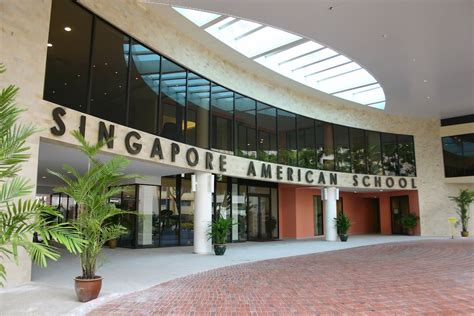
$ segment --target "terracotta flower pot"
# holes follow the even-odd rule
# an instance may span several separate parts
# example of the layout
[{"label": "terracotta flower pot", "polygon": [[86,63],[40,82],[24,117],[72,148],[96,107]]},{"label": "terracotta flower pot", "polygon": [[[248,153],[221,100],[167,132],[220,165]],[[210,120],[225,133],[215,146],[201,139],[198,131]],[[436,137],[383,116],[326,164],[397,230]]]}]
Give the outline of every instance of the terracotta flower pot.
[{"label": "terracotta flower pot", "polygon": [[117,239],[112,239],[108,241],[108,247],[111,249],[115,249],[117,246]]},{"label": "terracotta flower pot", "polygon": [[461,231],[461,236],[464,237],[469,237],[469,232],[467,231]]},{"label": "terracotta flower pot", "polygon": [[75,277],[75,290],[77,297],[80,302],[87,302],[97,298],[100,292],[103,278],[97,275],[94,279],[83,279],[80,277]]}]

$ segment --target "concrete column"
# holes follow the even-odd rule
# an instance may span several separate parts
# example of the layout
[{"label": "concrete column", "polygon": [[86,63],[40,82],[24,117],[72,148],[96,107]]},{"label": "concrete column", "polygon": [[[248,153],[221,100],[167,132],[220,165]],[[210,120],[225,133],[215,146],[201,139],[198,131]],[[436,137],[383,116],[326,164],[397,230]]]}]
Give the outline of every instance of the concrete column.
[{"label": "concrete column", "polygon": [[337,199],[336,195],[337,195],[335,186],[322,189],[327,193],[323,195],[324,199],[325,224],[325,235],[326,241],[337,241],[337,230],[335,224],[334,218],[336,218],[337,214]]},{"label": "concrete column", "polygon": [[194,253],[199,254],[208,254],[212,253],[212,241],[208,239],[207,235],[212,218],[212,195],[211,188],[212,174],[203,172],[195,172],[197,185],[196,186],[195,200],[194,221]]}]

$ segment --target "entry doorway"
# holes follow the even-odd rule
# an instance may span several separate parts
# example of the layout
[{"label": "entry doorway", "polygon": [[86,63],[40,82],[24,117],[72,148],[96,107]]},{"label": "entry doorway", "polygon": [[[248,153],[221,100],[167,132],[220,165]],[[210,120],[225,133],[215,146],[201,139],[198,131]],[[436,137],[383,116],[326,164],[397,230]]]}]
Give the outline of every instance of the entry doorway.
[{"label": "entry doorway", "polygon": [[271,212],[271,196],[266,194],[248,194],[248,209],[247,218],[248,236],[248,240],[256,241],[269,240],[273,240],[273,231],[277,225],[276,220],[272,217]]},{"label": "entry doorway", "polygon": [[409,213],[409,198],[407,194],[403,196],[394,196],[390,198],[391,212],[392,234],[409,234],[402,226],[401,221],[402,216]]}]

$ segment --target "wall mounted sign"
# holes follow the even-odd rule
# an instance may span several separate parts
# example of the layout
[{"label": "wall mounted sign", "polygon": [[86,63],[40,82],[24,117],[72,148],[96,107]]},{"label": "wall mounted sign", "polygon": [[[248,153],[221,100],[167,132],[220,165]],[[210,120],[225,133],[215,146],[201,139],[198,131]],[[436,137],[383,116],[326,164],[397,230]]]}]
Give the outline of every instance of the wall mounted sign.
[{"label": "wall mounted sign", "polygon": [[[116,141],[121,141],[130,156],[146,155],[150,159],[156,159],[183,168],[199,171],[203,171],[202,164],[205,170],[214,173],[251,179],[276,182],[301,184],[317,186],[340,186],[358,188],[416,189],[415,178],[411,177],[399,177],[353,174],[325,171],[281,165],[224,154],[195,147],[159,137],[154,136],[147,147],[142,141],[142,134],[135,130],[129,130],[123,135],[117,135],[116,126],[86,115],[80,115],[78,128],[82,135],[86,136],[87,118],[98,120],[97,133],[97,140],[108,140],[107,149],[114,150]],[[50,128],[50,133],[55,136],[63,136],[67,131],[66,109],[61,107],[57,107],[52,110],[52,116],[55,126]],[[238,160],[239,172],[236,171],[236,166],[229,167],[228,159]],[[245,161],[245,167],[240,165]],[[344,181],[338,180],[342,177]],[[148,151],[144,151],[146,146]]]}]

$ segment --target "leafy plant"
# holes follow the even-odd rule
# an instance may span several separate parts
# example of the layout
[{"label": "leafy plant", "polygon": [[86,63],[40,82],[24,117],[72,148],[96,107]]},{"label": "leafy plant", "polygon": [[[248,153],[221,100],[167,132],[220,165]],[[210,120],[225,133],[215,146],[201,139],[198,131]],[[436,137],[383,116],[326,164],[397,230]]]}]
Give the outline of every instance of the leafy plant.
[{"label": "leafy plant", "polygon": [[66,186],[55,188],[56,192],[64,193],[74,199],[78,205],[78,214],[77,219],[73,224],[83,237],[88,242],[80,256],[83,279],[92,279],[96,277],[97,260],[102,248],[107,241],[127,233],[127,229],[111,219],[124,214],[135,214],[117,208],[114,203],[110,203],[110,198],[118,195],[122,189],[119,185],[123,180],[135,177],[131,175],[125,175],[124,171],[128,164],[128,160],[122,156],[115,156],[110,160],[103,162],[97,158],[98,151],[110,140],[100,141],[94,145],[87,142],[80,132],[76,130],[72,134],[80,144],[80,150],[88,158],[88,169],[83,175],[72,167],[67,165],[63,166],[64,173],[56,172],[49,170],[50,173],[56,176],[64,182]]},{"label": "leafy plant", "polygon": [[416,215],[412,213],[406,213],[408,214],[403,214],[400,220],[403,227],[407,229],[411,229],[415,228],[419,219],[420,218]]},{"label": "leafy plant", "polygon": [[454,201],[456,204],[458,208],[457,212],[460,218],[460,222],[462,227],[462,231],[467,232],[468,230],[468,226],[470,217],[469,210],[469,206],[473,201],[474,203],[474,191],[473,191],[466,189],[461,189],[458,196],[449,196],[450,200]]},{"label": "leafy plant", "polygon": [[[18,247],[24,248],[32,260],[41,267],[47,266],[47,259],[57,260],[60,256],[56,248],[49,243],[55,241],[65,246],[67,250],[73,253],[80,253],[85,243],[76,229],[68,223],[57,224],[56,220],[61,214],[37,200],[21,199],[31,194],[33,187],[28,180],[17,175],[22,171],[21,165],[29,159],[27,140],[36,130],[31,126],[22,125],[17,123],[19,116],[23,111],[16,106],[15,99],[19,89],[11,84],[0,91],[0,259],[13,259],[16,263],[18,259]],[[0,287],[6,279],[6,270],[4,265],[0,262]],[[35,232],[42,237],[43,243],[32,242],[32,236]],[[0,74],[6,71],[4,66],[0,63]]]},{"label": "leafy plant", "polygon": [[335,219],[334,217],[336,227],[339,235],[346,235],[349,229],[352,225],[351,221],[348,216],[341,212]]},{"label": "leafy plant", "polygon": [[237,224],[232,222],[232,218],[225,218],[221,215],[219,213],[219,215],[213,222],[209,224],[208,237],[208,239],[212,239],[214,244],[225,244],[227,240],[227,237],[228,231],[232,226]]}]

